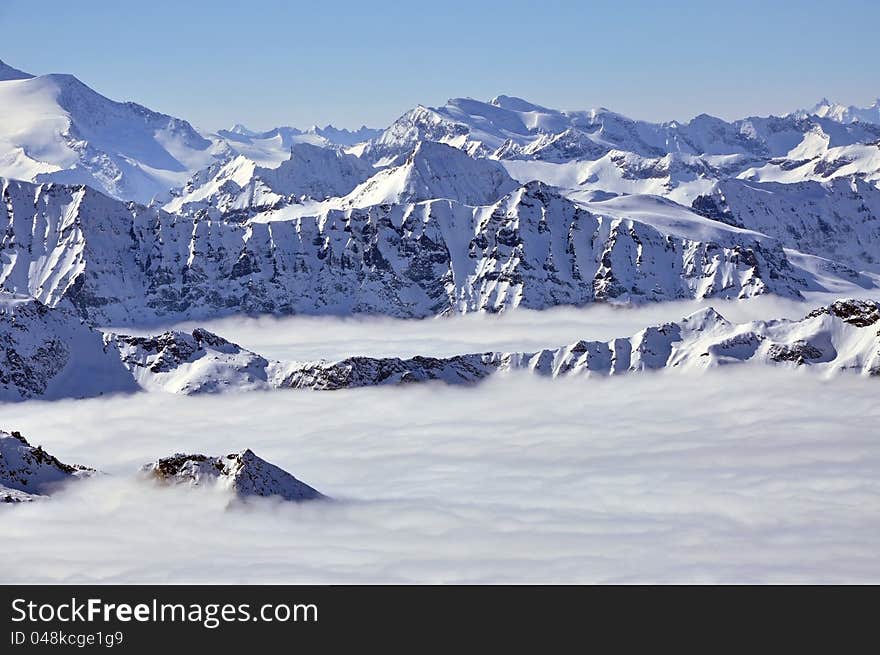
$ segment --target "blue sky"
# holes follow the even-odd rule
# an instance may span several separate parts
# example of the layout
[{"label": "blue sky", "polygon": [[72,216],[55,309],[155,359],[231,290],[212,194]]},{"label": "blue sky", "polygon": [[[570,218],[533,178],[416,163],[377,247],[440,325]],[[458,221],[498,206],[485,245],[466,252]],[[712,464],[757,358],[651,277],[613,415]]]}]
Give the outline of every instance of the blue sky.
[{"label": "blue sky", "polygon": [[648,120],[687,119],[701,111],[731,119],[750,114],[784,113],[827,96],[845,103],[868,104],[880,93],[879,1],[871,0],[775,2],[771,0],[639,2],[486,1],[394,2],[340,0],[302,3],[271,0],[250,3],[194,0],[127,2],[115,0],[0,0],[0,60],[33,73],[70,72],[110,98],[136,101],[157,110],[183,117],[203,128],[219,128],[239,121],[255,128],[332,122],[338,126],[385,125],[414,104],[436,105],[455,95],[487,99],[504,92],[564,110],[602,106]]}]

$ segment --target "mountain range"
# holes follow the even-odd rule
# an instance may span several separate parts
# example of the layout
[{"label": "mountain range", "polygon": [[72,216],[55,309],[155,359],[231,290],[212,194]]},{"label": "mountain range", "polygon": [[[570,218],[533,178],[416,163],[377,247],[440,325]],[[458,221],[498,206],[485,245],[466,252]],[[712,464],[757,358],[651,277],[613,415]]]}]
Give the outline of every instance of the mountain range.
[{"label": "mountain range", "polygon": [[[292,128],[256,131],[240,125],[213,133],[131,102],[109,100],[70,74],[33,76],[0,62],[0,343],[4,348],[0,380],[5,398],[67,396],[70,376],[89,370],[79,395],[150,388],[187,392],[282,386],[320,387],[340,371],[335,365],[296,370],[246,351],[206,331],[146,337],[99,333],[97,326],[134,327],[239,314],[378,314],[407,318],[603,302],[626,304],[683,299],[744,299],[768,293],[799,301],[810,291],[852,296],[880,285],[880,117],[877,103],[863,109],[827,102],[783,116],[750,117],[730,122],[703,114],[685,122],[649,123],[602,109],[563,112],[503,94],[488,101],[454,98],[441,107],[416,106],[384,129]],[[739,360],[790,361],[778,352],[801,352],[803,362],[876,373],[872,340],[827,348],[850,329],[824,325],[816,338],[795,338],[804,328],[732,327],[714,314],[663,328],[670,335],[689,335],[694,321],[710,321],[712,334],[750,341],[732,356],[718,344],[701,363]],[[473,355],[435,365],[455,379],[472,380],[506,367],[541,369],[564,350]],[[588,370],[611,372],[638,367],[612,344],[583,344]],[[404,379],[445,378],[412,363],[361,362],[369,375]],[[197,353],[212,352],[210,367]],[[822,322],[841,318],[830,309]],[[644,344],[629,339],[633,354]]]}]

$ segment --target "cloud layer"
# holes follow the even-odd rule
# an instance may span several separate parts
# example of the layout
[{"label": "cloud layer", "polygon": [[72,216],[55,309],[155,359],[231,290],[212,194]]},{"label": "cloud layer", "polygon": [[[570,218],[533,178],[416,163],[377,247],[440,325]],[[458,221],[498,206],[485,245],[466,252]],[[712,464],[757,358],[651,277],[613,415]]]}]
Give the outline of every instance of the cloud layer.
[{"label": "cloud layer", "polygon": [[[880,582],[880,443],[876,429],[880,415],[874,381],[845,376],[827,382],[802,372],[764,370],[745,366],[691,377],[669,373],[619,379],[549,381],[520,376],[494,380],[475,388],[428,386],[316,393],[291,391],[192,398],[156,395],[3,406],[3,427],[20,430],[65,461],[94,465],[110,475],[78,485],[49,501],[0,511],[6,548],[0,563],[0,582],[659,582],[668,581]],[[246,510],[225,510],[227,499],[209,490],[158,489],[133,479],[136,467],[145,461],[177,451],[232,452],[247,447],[337,500],[296,505],[261,502]]]}]

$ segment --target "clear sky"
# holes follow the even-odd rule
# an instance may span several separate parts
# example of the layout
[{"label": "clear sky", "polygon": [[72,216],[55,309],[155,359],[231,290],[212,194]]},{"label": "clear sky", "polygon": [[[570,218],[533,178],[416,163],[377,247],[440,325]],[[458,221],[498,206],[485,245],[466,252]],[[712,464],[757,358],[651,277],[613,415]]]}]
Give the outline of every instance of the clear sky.
[{"label": "clear sky", "polygon": [[702,111],[726,118],[785,112],[815,103],[822,95],[849,104],[868,104],[880,94],[880,0],[815,0],[649,1],[455,0],[392,2],[376,0],[326,0],[322,2],[191,0],[0,0],[0,60],[32,73],[70,72],[108,97],[136,102],[186,119],[200,127],[214,129],[240,122],[259,130],[278,125],[384,126],[415,104],[435,106],[456,95],[487,99],[503,93],[564,110],[603,106],[637,118],[653,120],[685,120]]}]

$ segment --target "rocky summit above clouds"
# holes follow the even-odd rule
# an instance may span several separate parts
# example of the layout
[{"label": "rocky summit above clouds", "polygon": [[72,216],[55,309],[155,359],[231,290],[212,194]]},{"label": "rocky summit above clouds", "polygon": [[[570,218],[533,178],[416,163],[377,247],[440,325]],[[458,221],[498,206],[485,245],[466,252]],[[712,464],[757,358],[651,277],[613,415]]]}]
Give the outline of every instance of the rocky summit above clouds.
[{"label": "rocky summit above clouds", "polygon": [[[324,495],[280,468],[256,456],[249,448],[240,452],[218,457],[178,454],[160,459],[141,468],[141,474],[165,484],[200,486],[214,486],[234,494],[239,499],[257,496],[279,498],[289,501],[325,499]],[[29,502],[45,498],[61,490],[66,484],[96,475],[96,470],[84,466],[65,464],[39,446],[34,447],[18,432],[6,432],[0,429],[0,504]]]},{"label": "rocky summit above clouds", "polygon": [[145,465],[142,469],[142,474],[163,484],[197,486],[212,486],[228,491],[240,499],[257,496],[264,497],[274,497],[289,501],[300,501],[326,499],[324,495],[280,468],[256,456],[249,448],[240,452],[218,457],[210,457],[198,454],[176,454]]},{"label": "rocky summit above clouds", "polygon": [[34,501],[54,493],[66,483],[89,477],[95,473],[94,469],[82,466],[64,464],[44,450],[40,446],[34,447],[18,432],[7,432],[0,430],[0,503],[13,503]]}]

